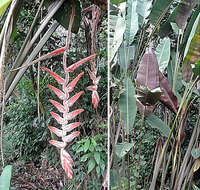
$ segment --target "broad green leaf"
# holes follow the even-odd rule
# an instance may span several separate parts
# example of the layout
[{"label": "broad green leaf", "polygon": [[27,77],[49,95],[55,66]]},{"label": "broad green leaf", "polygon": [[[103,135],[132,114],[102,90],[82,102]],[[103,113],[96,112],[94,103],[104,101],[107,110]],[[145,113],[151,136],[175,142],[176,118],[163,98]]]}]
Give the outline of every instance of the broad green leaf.
[{"label": "broad green leaf", "polygon": [[160,17],[165,9],[168,8],[168,7],[170,4],[172,0],[155,0],[155,1],[152,8],[150,15],[150,22],[154,25],[155,25],[157,21]]},{"label": "broad green leaf", "polygon": [[125,13],[126,3],[121,3],[119,7],[119,10],[116,16],[114,13],[116,12],[112,11],[110,14],[109,22],[110,28],[110,33],[109,31],[110,37],[109,49],[110,51],[109,58],[109,62],[111,62],[119,48],[123,40],[123,36],[125,31],[126,24],[125,26]]},{"label": "broad green leaf", "polygon": [[142,25],[145,21],[145,19],[149,16],[150,12],[150,8],[152,5],[152,1],[150,0],[137,0],[137,4],[136,11],[138,13],[138,17],[139,25]]},{"label": "broad green leaf", "polygon": [[184,57],[187,55],[191,42],[195,34],[197,27],[199,24],[200,17],[200,13],[199,13],[193,25],[192,29],[188,38],[184,53]]},{"label": "broad green leaf", "polygon": [[[168,72],[167,70],[168,75],[168,79],[172,87],[173,85],[173,81],[174,71],[176,59],[176,55],[175,50],[174,52],[172,49],[171,54],[172,59],[170,61],[168,65]],[[175,94],[178,99],[179,103],[180,102],[182,97],[180,96],[179,91],[182,87],[183,85],[180,71],[179,70],[178,75],[176,81],[174,90],[176,91],[172,92]]]},{"label": "broad green leaf", "polygon": [[199,50],[200,44],[199,46],[200,38],[200,12],[194,24],[190,35],[188,41],[186,45],[186,48],[184,54],[185,59],[184,59],[182,67],[182,78],[187,82],[189,81],[192,75],[192,64],[195,64],[200,58],[200,54]]},{"label": "broad green leaf", "polygon": [[90,159],[88,163],[88,174],[93,170],[96,164],[95,160],[94,159]]},{"label": "broad green leaf", "polygon": [[122,142],[124,143],[116,144],[115,147],[115,151],[116,155],[120,158],[123,158],[129,151],[134,145],[134,143]]},{"label": "broad green leaf", "polygon": [[85,154],[82,156],[80,161],[83,162],[88,161],[86,160],[92,156],[92,153],[87,153],[89,154]]},{"label": "broad green leaf", "polygon": [[192,155],[194,159],[196,159],[200,158],[200,148],[193,148],[191,151],[191,155]]},{"label": "broad green leaf", "polygon": [[90,140],[88,138],[84,145],[84,152],[86,152],[89,148],[90,144]]},{"label": "broad green leaf", "polygon": [[170,23],[173,30],[176,35],[180,34],[179,33],[179,29],[177,24],[173,22]]},{"label": "broad green leaf", "polygon": [[117,5],[126,1],[127,0],[110,0],[110,3],[113,4]]},{"label": "broad green leaf", "polygon": [[123,82],[124,82],[124,91],[120,96],[120,116],[123,121],[123,127],[125,131],[126,134],[129,134],[131,131],[132,130],[135,119],[135,118],[137,111],[136,100],[135,93],[135,89],[133,84],[130,78],[125,78]]},{"label": "broad green leaf", "polygon": [[127,72],[127,68],[129,67],[131,59],[132,60],[133,60],[135,52],[135,46],[132,46],[126,47],[126,43],[127,42],[123,41],[119,49],[119,63],[122,70],[122,71]]},{"label": "broad green leaf", "polygon": [[0,16],[1,16],[10,3],[12,0],[0,0]]},{"label": "broad green leaf", "polygon": [[146,119],[147,123],[150,125],[152,126],[150,127],[156,128],[160,131],[161,135],[167,137],[169,136],[170,130],[169,126],[164,123],[163,121],[153,114],[151,116]]},{"label": "broad green leaf", "polygon": [[168,65],[170,58],[170,39],[167,37],[160,41],[160,43],[157,47],[155,53],[157,57],[159,68],[159,70],[163,73],[165,69]]},{"label": "broad green leaf", "polygon": [[96,169],[97,176],[100,177],[101,173],[101,170],[99,166],[97,166]]},{"label": "broad green leaf", "polygon": [[101,157],[100,159],[100,152],[95,152],[94,155],[95,160],[98,165],[99,165]]},{"label": "broad green leaf", "polygon": [[0,189],[3,190],[9,190],[10,188],[10,184],[12,172],[12,167],[11,165],[7,165],[3,170],[3,171],[0,177]]},{"label": "broad green leaf", "polygon": [[139,27],[138,20],[138,15],[136,11],[137,1],[138,0],[127,0],[126,6],[127,10],[126,21],[125,38],[127,45],[128,46],[130,46],[133,41],[135,36],[137,32]]},{"label": "broad green leaf", "polygon": [[188,23],[184,32],[183,41],[182,39],[182,44],[180,46],[181,51],[184,51],[185,47],[189,37],[192,30],[192,28],[200,12],[200,6],[197,6],[194,11],[194,12],[191,17],[191,18]]}]

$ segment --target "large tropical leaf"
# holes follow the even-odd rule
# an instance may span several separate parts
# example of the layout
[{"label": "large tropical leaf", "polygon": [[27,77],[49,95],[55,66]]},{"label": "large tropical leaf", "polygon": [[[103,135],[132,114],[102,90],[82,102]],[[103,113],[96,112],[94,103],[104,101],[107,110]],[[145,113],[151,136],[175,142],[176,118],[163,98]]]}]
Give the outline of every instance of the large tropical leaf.
[{"label": "large tropical leaf", "polygon": [[177,9],[177,13],[175,17],[175,21],[180,29],[184,29],[188,19],[190,17],[192,13],[192,11],[196,4],[195,0],[182,0],[180,3],[180,4]]},{"label": "large tropical leaf", "polygon": [[138,14],[138,19],[139,25],[142,25],[145,21],[145,19],[149,16],[150,12],[150,8],[152,5],[152,1],[150,0],[137,0],[137,4],[136,11]]},{"label": "large tropical leaf", "polygon": [[153,90],[159,88],[159,70],[157,58],[155,54],[153,49],[150,46],[147,51],[143,56],[140,64],[139,67],[137,75],[137,83],[139,86],[143,86],[149,88],[147,89]]},{"label": "large tropical leaf", "polygon": [[165,69],[168,65],[168,63],[170,59],[170,40],[168,37],[160,41],[160,43],[157,47],[155,53],[157,57],[159,68],[159,70],[163,73]]},{"label": "large tropical leaf", "polygon": [[147,123],[150,125],[152,126],[150,127],[156,128],[160,131],[161,135],[167,137],[169,136],[170,130],[169,126],[164,123],[163,121],[153,114],[151,116],[146,119]]},{"label": "large tropical leaf", "polygon": [[127,135],[128,134],[132,131],[130,130],[132,130],[135,119],[135,118],[137,111],[136,100],[135,93],[135,89],[133,84],[130,78],[126,78],[124,81],[124,91],[120,96],[120,115],[123,122],[123,127]]},{"label": "large tropical leaf", "polygon": [[200,53],[199,49],[200,41],[200,13],[196,20],[194,24],[190,35],[187,43],[185,52],[184,53],[185,58],[183,63],[182,70],[182,76],[184,80],[188,82],[190,80],[192,73],[192,64],[195,64],[199,59],[200,61]]},{"label": "large tropical leaf", "polygon": [[122,142],[124,143],[116,144],[115,147],[115,151],[116,155],[120,158],[123,158],[130,150],[134,145],[134,143]]},{"label": "large tropical leaf", "polygon": [[163,24],[162,25],[159,32],[162,38],[166,36],[170,33],[172,32],[172,28],[171,23],[176,23],[179,29],[184,29],[187,21],[190,16],[191,16],[193,8],[195,7],[196,3],[195,4],[194,0],[184,0],[179,4],[178,4],[176,8],[174,10],[170,15],[165,23]]},{"label": "large tropical leaf", "polygon": [[110,29],[110,39],[109,48],[110,52],[109,57],[109,62],[111,62],[119,48],[123,40],[123,36],[125,31],[126,24],[125,26],[125,13],[126,3],[121,3],[119,6],[119,8],[117,14],[116,13],[116,7],[115,10],[111,10],[110,15],[109,21]]},{"label": "large tropical leaf", "polygon": [[12,167],[11,165],[7,165],[3,170],[3,171],[0,177],[0,189],[3,190],[9,190],[10,188],[10,184],[12,171]]},{"label": "large tropical leaf", "polygon": [[160,72],[159,73],[160,87],[162,91],[162,95],[160,97],[160,101],[165,105],[172,111],[175,113],[177,113],[178,98],[177,100],[177,98],[172,91],[172,88],[167,78]]},{"label": "large tropical leaf", "polygon": [[189,38],[190,34],[192,30],[192,28],[200,12],[200,6],[196,6],[192,15],[188,23],[184,32],[184,34],[181,46],[180,45],[180,50],[183,51],[184,51],[186,44]]},{"label": "large tropical leaf", "polygon": [[127,0],[126,6],[127,10],[126,21],[125,38],[126,41],[128,46],[132,43],[137,32],[139,27],[138,20],[138,15],[136,11],[137,1],[138,0]]},{"label": "large tropical leaf", "polygon": [[[175,51],[172,50],[171,53],[171,58],[172,58],[169,63],[167,73],[168,75],[168,79],[171,86],[173,86],[174,80],[173,78],[174,74],[175,65],[176,59],[176,55]],[[179,91],[182,87],[183,85],[182,80],[181,73],[182,72],[178,71],[177,78],[175,79],[176,81],[173,93],[175,94],[179,101],[180,100],[181,100],[182,97],[180,96]]]},{"label": "large tropical leaf", "polygon": [[135,52],[135,46],[131,46],[127,47],[126,44],[126,43],[127,42],[123,41],[119,49],[119,63],[122,70],[122,71],[126,72],[130,64],[130,61],[133,60]]},{"label": "large tropical leaf", "polygon": [[154,26],[158,20],[160,16],[167,7],[168,9],[168,7],[170,4],[172,0],[155,0],[155,1],[152,8],[150,15],[150,21]]},{"label": "large tropical leaf", "polygon": [[2,14],[8,6],[12,0],[1,0],[0,3],[0,17]]}]

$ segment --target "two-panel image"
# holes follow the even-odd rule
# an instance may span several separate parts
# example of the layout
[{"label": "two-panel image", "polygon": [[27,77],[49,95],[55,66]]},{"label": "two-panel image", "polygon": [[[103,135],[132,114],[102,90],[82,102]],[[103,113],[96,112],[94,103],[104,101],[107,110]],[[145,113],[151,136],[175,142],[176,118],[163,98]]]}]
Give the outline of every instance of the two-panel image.
[{"label": "two-panel image", "polygon": [[33,1],[25,0],[0,0],[0,178],[0,190],[200,190],[200,0],[195,0],[37,0]]}]

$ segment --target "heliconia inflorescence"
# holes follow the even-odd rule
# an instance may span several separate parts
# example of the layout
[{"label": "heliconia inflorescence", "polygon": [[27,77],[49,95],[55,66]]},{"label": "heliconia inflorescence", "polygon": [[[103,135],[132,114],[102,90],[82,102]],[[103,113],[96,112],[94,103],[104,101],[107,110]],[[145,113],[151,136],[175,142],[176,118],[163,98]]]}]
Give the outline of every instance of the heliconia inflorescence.
[{"label": "heliconia inflorescence", "polygon": [[72,159],[65,149],[68,143],[70,142],[81,133],[77,131],[70,134],[67,134],[77,127],[82,123],[78,122],[70,123],[68,122],[76,117],[76,116],[84,111],[83,109],[78,109],[74,111],[70,112],[69,110],[70,108],[81,95],[84,92],[82,91],[76,94],[70,98],[69,93],[73,91],[76,84],[80,78],[84,73],[84,72],[81,73],[74,79],[69,83],[69,73],[74,71],[77,68],[83,63],[94,58],[97,54],[94,54],[64,69],[65,71],[65,79],[64,79],[60,76],[57,74],[46,68],[42,67],[40,68],[46,71],[52,75],[58,83],[62,85],[62,90],[60,90],[50,85],[47,86],[58,96],[58,98],[64,103],[60,104],[59,102],[50,99],[50,101],[58,110],[62,115],[61,117],[58,113],[50,112],[50,113],[56,120],[61,126],[61,129],[51,126],[48,127],[52,132],[62,139],[62,141],[51,140],[48,142],[60,149],[60,157],[62,166],[66,173],[68,178],[72,179],[72,173],[73,175],[72,168],[73,161]]}]

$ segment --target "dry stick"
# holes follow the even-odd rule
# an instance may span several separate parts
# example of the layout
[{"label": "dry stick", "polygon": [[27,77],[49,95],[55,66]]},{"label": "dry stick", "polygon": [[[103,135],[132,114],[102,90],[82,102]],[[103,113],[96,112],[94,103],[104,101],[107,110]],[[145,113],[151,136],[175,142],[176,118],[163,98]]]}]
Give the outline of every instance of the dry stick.
[{"label": "dry stick", "polygon": [[[33,22],[26,38],[14,63],[12,69],[16,68],[17,67],[21,66],[29,51],[41,33],[45,27],[46,27],[50,20],[58,9],[59,9],[64,1],[65,0],[60,0],[50,13],[48,13],[48,14],[40,26],[37,31],[34,35],[30,42],[28,42],[29,38],[32,33],[37,20],[35,18]],[[6,93],[10,85],[14,79],[17,74],[18,73],[9,73],[9,74],[6,80]],[[39,10],[42,8],[40,6],[36,15],[37,16],[39,14]],[[31,59],[30,61],[32,61]]]},{"label": "dry stick", "polygon": [[184,172],[187,165],[188,161],[190,157],[191,150],[193,146],[195,139],[199,137],[200,131],[198,130],[200,118],[198,118],[198,121],[193,131],[193,133],[189,144],[185,155],[184,159],[182,163],[181,168],[178,175],[179,177],[176,185],[174,186],[177,187],[177,190],[180,190],[181,188],[182,183],[184,179]]},{"label": "dry stick", "polygon": [[[39,124],[40,122],[40,61],[38,64],[37,80],[37,89],[36,93],[37,99],[37,105],[38,119]],[[40,10],[40,18],[42,21],[43,14],[42,13],[42,9],[38,9]],[[39,57],[41,57],[41,50],[39,53]],[[39,39],[40,38],[41,41],[42,36],[40,35]],[[41,2],[43,3],[44,1],[44,0]]]}]

